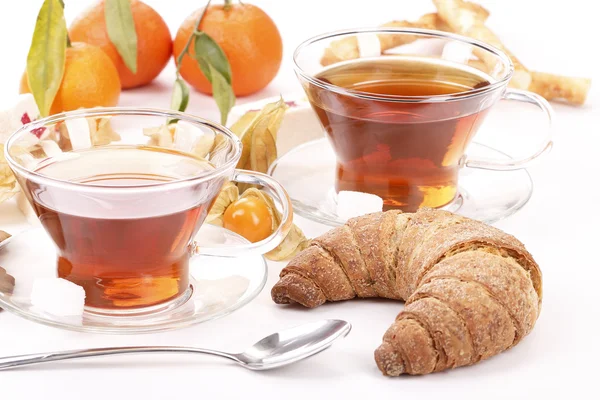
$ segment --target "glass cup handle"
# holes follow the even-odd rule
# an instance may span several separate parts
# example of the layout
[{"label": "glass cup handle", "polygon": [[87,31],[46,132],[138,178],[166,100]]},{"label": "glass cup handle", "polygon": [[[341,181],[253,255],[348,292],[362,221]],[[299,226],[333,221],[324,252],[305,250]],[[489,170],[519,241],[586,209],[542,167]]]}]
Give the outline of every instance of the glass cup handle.
[{"label": "glass cup handle", "polygon": [[547,119],[548,123],[545,136],[537,151],[533,155],[519,159],[503,161],[499,160],[493,160],[473,158],[466,156],[463,160],[462,165],[467,167],[474,168],[503,171],[518,170],[526,167],[534,160],[546,153],[550,151],[553,145],[552,132],[552,128],[553,112],[551,107],[547,100],[536,94],[528,91],[513,89],[507,89],[502,98],[504,100],[517,101],[536,105],[540,111],[544,113]]},{"label": "glass cup handle", "polygon": [[282,209],[282,218],[280,224],[271,235],[260,241],[253,243],[230,245],[226,245],[214,247],[206,247],[193,242],[191,246],[192,255],[205,255],[227,257],[235,257],[267,253],[275,248],[285,239],[293,224],[293,210],[291,200],[282,185],[268,175],[253,171],[236,169],[231,179],[236,182],[262,186],[265,191],[274,197],[275,201],[280,202]]}]

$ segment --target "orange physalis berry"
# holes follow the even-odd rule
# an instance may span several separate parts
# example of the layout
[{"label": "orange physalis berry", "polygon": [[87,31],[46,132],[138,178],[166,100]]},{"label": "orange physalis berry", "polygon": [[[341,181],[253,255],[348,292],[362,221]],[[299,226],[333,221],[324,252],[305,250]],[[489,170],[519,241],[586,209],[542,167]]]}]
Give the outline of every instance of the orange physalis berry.
[{"label": "orange physalis berry", "polygon": [[266,238],[272,233],[272,216],[265,202],[256,198],[245,197],[238,200],[228,206],[223,216],[223,227],[232,231],[242,236],[251,242],[257,242]]}]

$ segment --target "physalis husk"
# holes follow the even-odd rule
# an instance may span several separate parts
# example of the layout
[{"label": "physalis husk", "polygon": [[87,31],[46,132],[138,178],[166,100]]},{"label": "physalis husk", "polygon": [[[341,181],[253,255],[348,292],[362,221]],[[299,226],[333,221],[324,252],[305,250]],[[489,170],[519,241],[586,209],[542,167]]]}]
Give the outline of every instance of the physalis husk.
[{"label": "physalis husk", "polygon": [[[255,188],[248,188],[240,197],[238,189],[235,184],[228,182],[223,188],[216,200],[208,215],[206,221],[214,225],[223,226],[223,215],[228,207],[240,198],[244,198],[249,197],[258,198],[266,204],[271,216],[272,224],[272,232],[278,227],[281,221],[282,215],[277,209],[273,200],[269,195]],[[280,245],[265,255],[269,259],[275,261],[281,261],[292,257],[299,252],[307,247],[309,242],[300,229],[294,224],[286,237]]]},{"label": "physalis husk", "polygon": [[155,127],[143,128],[143,134],[150,137],[149,145],[168,148],[172,148],[173,142],[174,132],[175,128],[173,124],[168,125],[162,125]]},{"label": "physalis husk", "polygon": [[[294,223],[288,234],[280,245],[265,255],[269,259],[275,261],[280,261],[290,258],[307,247],[309,242],[300,229]],[[277,209],[273,200],[269,195],[255,188],[249,188],[243,193],[241,197],[255,197],[260,199],[266,203],[271,214],[272,220],[272,230],[274,231],[279,225],[281,223],[282,215]]]},{"label": "physalis husk", "polygon": [[6,159],[4,155],[4,145],[0,145],[0,203],[5,201],[15,195],[19,190],[16,179],[7,163]]},{"label": "physalis husk", "polygon": [[239,193],[238,189],[236,185],[229,181],[223,186],[223,187],[215,201],[205,221],[214,225],[223,226],[223,215],[228,206],[234,202],[239,199]]},{"label": "physalis husk", "polygon": [[[286,110],[289,108],[282,98],[279,101],[265,105],[260,111],[252,111],[245,114],[235,123],[229,128],[241,139],[243,146],[242,154],[237,166],[237,168],[266,173],[271,165],[277,158],[277,149],[276,145],[277,133],[283,120]],[[242,193],[249,185],[238,185]]]},{"label": "physalis husk", "polygon": [[[120,141],[121,137],[112,127],[110,121],[111,117],[86,117],[88,125],[88,132],[90,139],[89,143],[93,146],[102,146],[107,145],[115,141]],[[59,122],[53,128],[59,131],[60,137],[57,144],[62,152],[73,150],[72,140],[70,136],[73,132],[79,135],[85,135],[86,133],[83,129],[72,132],[69,132],[69,130],[64,122]],[[83,143],[88,142],[84,140]]]},{"label": "physalis husk", "polygon": [[221,135],[215,135],[214,132],[204,131],[189,123],[184,121],[178,121],[164,125],[153,127],[143,129],[143,134],[150,137],[148,144],[154,146],[179,150],[190,153],[202,158],[207,158],[210,152],[214,150],[218,144],[217,142]]},{"label": "physalis husk", "polygon": [[[58,131],[58,135],[53,139],[49,138],[38,142],[30,146],[21,148],[14,146],[11,151],[21,164],[27,167],[32,167],[37,162],[39,158],[50,157],[63,151],[70,151],[72,147],[70,140],[68,129],[64,123],[58,123],[52,128]],[[111,126],[109,117],[87,117],[90,138],[93,145],[107,145],[114,141],[118,141],[122,138]],[[19,186],[16,184],[16,180],[6,161],[4,154],[4,145],[0,146],[0,203],[10,198],[14,195],[19,192]]]},{"label": "physalis husk", "polygon": [[120,141],[121,139],[120,135],[112,128],[109,117],[101,117],[99,118],[87,118],[90,129],[90,135],[93,145],[100,146],[107,145],[115,141]]}]

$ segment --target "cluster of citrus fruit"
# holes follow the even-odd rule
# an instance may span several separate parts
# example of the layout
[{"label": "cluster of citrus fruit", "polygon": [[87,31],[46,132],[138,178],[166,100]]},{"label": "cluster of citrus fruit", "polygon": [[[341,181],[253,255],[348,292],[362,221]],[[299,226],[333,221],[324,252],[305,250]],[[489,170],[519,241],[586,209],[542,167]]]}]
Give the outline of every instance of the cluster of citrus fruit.
[{"label": "cluster of citrus fruit", "polygon": [[[137,36],[137,67],[134,73],[126,64],[110,38],[105,17],[105,0],[101,0],[79,15],[68,29],[69,46],[66,50],[63,77],[50,108],[50,114],[82,108],[116,105],[122,89],[130,89],[148,84],[158,76],[168,63],[172,56],[176,61],[196,29],[196,23],[204,8],[195,11],[181,25],[173,41],[167,25],[157,11],[141,1],[130,0],[131,12]],[[202,17],[199,29],[212,37],[225,53],[231,69],[231,87],[236,96],[250,95],[264,88],[277,75],[282,57],[282,43],[280,34],[272,19],[261,9],[253,5],[244,3],[232,4],[231,0],[227,0],[222,4],[209,5]],[[212,86],[194,58],[194,49],[192,45],[181,60],[179,71],[181,77],[197,90],[206,94],[212,94]],[[21,93],[31,92],[27,74],[23,74],[20,87]]]}]

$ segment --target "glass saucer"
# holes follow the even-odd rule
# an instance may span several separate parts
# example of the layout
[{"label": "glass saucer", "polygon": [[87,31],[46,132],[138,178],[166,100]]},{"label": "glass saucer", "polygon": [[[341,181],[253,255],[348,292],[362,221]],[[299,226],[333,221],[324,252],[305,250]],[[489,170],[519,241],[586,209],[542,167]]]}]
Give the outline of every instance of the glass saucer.
[{"label": "glass saucer", "polygon": [[[56,277],[56,254],[54,245],[43,228],[34,228],[12,237],[0,244],[0,264],[15,281],[0,273],[0,307],[32,321],[55,327],[77,331],[98,333],[121,334],[146,333],[176,329],[222,317],[244,306],[258,295],[265,285],[267,276],[267,264],[263,256],[229,257],[196,256],[190,260],[190,287],[184,294],[168,303],[118,315],[85,308],[83,314],[78,316],[63,316],[51,314],[35,306],[32,300],[32,289],[35,279]],[[196,237],[200,244],[214,246],[247,243],[245,239],[225,229],[204,223]]]},{"label": "glass saucer", "polygon": [[[275,161],[270,167],[269,174],[284,186],[292,200],[295,212],[302,216],[317,222],[332,226],[338,226],[347,222],[336,214],[336,193],[333,187],[336,169],[334,152],[327,139],[320,139],[299,145]],[[526,170],[506,171],[493,171],[480,169],[464,168],[459,172],[459,194],[455,200],[443,209],[471,218],[490,223],[496,222],[513,214],[523,207],[531,197],[533,189],[532,179]],[[470,143],[467,153],[478,158],[503,159],[511,159],[510,156],[500,151],[478,143]]]}]

